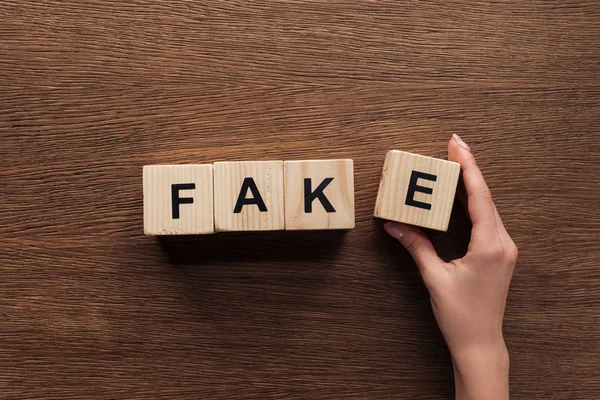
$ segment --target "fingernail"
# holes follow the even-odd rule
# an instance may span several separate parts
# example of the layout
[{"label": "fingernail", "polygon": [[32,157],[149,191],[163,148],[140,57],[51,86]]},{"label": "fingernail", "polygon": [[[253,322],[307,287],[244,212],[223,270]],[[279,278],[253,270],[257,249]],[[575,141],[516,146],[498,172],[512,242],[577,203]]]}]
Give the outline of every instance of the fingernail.
[{"label": "fingernail", "polygon": [[453,138],[457,143],[458,145],[467,150],[470,151],[470,147],[461,139],[459,135],[455,134],[453,134]]},{"label": "fingernail", "polygon": [[401,230],[397,225],[390,222],[389,222],[384,225],[384,228],[389,235],[398,240],[402,238],[403,234]]}]

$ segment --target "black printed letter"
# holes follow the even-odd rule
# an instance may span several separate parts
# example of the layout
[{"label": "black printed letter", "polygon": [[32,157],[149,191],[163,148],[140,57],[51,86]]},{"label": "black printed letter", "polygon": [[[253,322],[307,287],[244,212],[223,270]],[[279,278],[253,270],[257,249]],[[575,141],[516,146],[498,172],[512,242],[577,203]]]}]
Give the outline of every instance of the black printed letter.
[{"label": "black printed letter", "polygon": [[406,198],[405,204],[408,205],[429,210],[431,209],[431,204],[418,201],[414,200],[414,195],[416,191],[421,192],[427,194],[432,194],[433,190],[432,188],[423,187],[418,185],[417,182],[419,178],[435,182],[437,179],[436,175],[429,174],[413,170],[411,174],[409,185]]},{"label": "black printed letter", "polygon": [[[243,182],[234,210],[234,213],[240,213],[244,205],[256,204],[261,212],[267,212],[268,210],[252,177],[246,177]],[[253,197],[251,198],[246,198],[246,195],[249,188],[252,193]]]},{"label": "black printed letter", "polygon": [[314,192],[311,192],[311,187],[312,185],[311,178],[304,178],[304,197],[305,213],[312,213],[312,203],[317,197],[324,208],[328,213],[332,213],[336,211],[323,192],[323,191],[334,178],[329,177],[324,179],[315,190]]},{"label": "black printed letter", "polygon": [[192,204],[194,199],[190,197],[184,198],[179,198],[179,190],[188,190],[195,189],[195,183],[187,183],[183,184],[171,184],[172,198],[172,219],[180,219],[179,204]]}]

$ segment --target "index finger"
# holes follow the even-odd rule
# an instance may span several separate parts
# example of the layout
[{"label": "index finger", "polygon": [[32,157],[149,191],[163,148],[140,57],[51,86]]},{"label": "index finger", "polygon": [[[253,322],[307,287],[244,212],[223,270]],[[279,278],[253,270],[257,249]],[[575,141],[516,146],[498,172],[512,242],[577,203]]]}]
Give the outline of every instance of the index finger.
[{"label": "index finger", "polygon": [[468,212],[472,222],[473,227],[472,232],[472,239],[481,239],[487,241],[498,239],[495,210],[490,191],[476,162],[468,146],[462,141],[458,135],[454,135],[450,141],[448,147],[448,159],[459,163],[462,171],[464,185],[467,193]]}]

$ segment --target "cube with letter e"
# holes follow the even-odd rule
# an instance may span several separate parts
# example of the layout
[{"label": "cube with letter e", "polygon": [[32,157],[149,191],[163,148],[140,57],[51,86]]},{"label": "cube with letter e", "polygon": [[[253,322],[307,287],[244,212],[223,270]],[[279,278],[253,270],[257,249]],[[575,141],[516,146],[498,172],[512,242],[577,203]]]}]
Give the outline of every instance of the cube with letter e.
[{"label": "cube with letter e", "polygon": [[447,231],[460,171],[460,165],[457,163],[400,151],[393,150],[387,153],[378,192],[374,215],[376,217],[443,231]]}]

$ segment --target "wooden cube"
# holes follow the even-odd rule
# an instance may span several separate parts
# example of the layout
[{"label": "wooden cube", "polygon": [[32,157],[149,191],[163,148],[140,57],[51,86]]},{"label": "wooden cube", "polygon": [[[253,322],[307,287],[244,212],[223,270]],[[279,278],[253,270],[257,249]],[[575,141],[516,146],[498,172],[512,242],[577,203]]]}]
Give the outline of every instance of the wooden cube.
[{"label": "wooden cube", "polygon": [[214,164],[215,227],[217,231],[260,231],[283,230],[285,226],[284,211],[283,161],[248,161],[246,162],[218,162]]},{"label": "wooden cube", "polygon": [[143,167],[144,217],[144,233],[149,235],[214,234],[213,197],[213,167],[210,163],[202,165],[148,165]]},{"label": "wooden cube", "polygon": [[285,230],[307,230],[350,229],[355,227],[353,161],[349,159],[340,159],[338,160],[320,160],[284,161],[285,207]]},{"label": "wooden cube", "polygon": [[447,231],[460,172],[460,164],[453,162],[394,150],[387,153],[381,179],[374,213],[375,217],[401,222],[442,231]]}]

